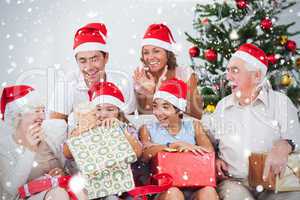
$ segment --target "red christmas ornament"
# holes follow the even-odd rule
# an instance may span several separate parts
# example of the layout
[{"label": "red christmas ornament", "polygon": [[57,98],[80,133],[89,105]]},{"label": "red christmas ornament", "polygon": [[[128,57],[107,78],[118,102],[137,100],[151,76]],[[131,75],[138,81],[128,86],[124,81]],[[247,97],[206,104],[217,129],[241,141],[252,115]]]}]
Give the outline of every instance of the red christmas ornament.
[{"label": "red christmas ornament", "polygon": [[247,8],[248,4],[246,0],[236,0],[236,5],[239,9],[243,9]]},{"label": "red christmas ornament", "polygon": [[215,62],[217,59],[217,55],[216,51],[212,49],[209,49],[205,51],[204,56],[207,61],[211,62]]},{"label": "red christmas ornament", "polygon": [[263,30],[270,30],[270,29],[272,26],[272,21],[270,19],[266,18],[264,18],[263,20],[262,18],[260,25]]},{"label": "red christmas ornament", "polygon": [[201,20],[201,24],[206,25],[210,24],[209,23],[209,22],[208,18],[205,18]]},{"label": "red christmas ornament", "polygon": [[198,47],[197,46],[193,46],[195,47],[191,47],[189,50],[189,53],[191,57],[198,57],[200,53],[200,51]]},{"label": "red christmas ornament", "polygon": [[267,57],[268,62],[273,63],[271,64],[276,64],[277,60],[275,54],[268,54]]},{"label": "red christmas ornament", "polygon": [[292,40],[288,40],[286,44],[286,49],[294,53],[295,53],[297,46],[296,42]]}]

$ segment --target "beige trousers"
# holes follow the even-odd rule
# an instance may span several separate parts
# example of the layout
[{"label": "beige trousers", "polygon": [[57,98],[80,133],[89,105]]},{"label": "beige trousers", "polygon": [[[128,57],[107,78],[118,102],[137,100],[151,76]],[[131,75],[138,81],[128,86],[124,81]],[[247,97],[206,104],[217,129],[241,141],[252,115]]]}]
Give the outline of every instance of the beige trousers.
[{"label": "beige trousers", "polygon": [[230,180],[225,180],[220,183],[217,187],[217,191],[221,200],[300,200],[300,191],[298,192],[281,192],[276,194],[272,191],[265,191],[259,192],[252,188],[250,188],[247,181],[240,180],[234,179],[228,179]]}]

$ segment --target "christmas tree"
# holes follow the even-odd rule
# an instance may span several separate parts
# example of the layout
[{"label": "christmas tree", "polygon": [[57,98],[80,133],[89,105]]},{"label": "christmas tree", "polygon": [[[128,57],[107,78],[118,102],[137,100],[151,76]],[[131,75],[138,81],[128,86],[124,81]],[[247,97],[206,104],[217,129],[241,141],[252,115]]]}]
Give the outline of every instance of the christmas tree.
[{"label": "christmas tree", "polygon": [[300,34],[300,30],[292,33],[287,30],[296,23],[278,24],[278,14],[297,3],[284,0],[239,0],[225,1],[222,3],[216,2],[212,4],[204,5],[196,4],[194,24],[194,27],[198,34],[194,37],[187,33],[187,40],[193,43],[193,47],[189,49],[193,68],[199,76],[199,88],[204,99],[205,110],[213,113],[216,103],[225,96],[231,93],[225,74],[228,61],[232,55],[240,45],[247,42],[255,44],[266,52],[269,63],[269,67],[267,77],[270,82],[273,89],[285,93],[299,109],[300,105],[300,64],[299,49],[294,41],[290,37]]}]

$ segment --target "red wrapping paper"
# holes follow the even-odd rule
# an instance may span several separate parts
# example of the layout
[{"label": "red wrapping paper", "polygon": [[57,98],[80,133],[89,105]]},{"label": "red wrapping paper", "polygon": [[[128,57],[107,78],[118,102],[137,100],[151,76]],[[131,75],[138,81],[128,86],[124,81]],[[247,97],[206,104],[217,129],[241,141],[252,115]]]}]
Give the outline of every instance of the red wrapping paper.
[{"label": "red wrapping paper", "polygon": [[[173,186],[181,188],[200,188],[205,186],[209,186],[216,187],[215,157],[214,152],[201,155],[196,155],[191,152],[179,153],[181,152],[160,152],[152,159],[151,166],[153,174],[157,174],[166,173],[173,177]],[[162,185],[164,184],[162,180],[158,180],[158,185]]]}]

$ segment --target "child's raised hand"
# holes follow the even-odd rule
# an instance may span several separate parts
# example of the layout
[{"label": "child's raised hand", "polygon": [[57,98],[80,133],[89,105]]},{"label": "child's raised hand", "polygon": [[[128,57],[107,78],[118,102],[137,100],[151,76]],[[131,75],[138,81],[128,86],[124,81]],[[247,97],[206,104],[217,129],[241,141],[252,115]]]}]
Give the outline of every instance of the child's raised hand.
[{"label": "child's raised hand", "polygon": [[99,119],[97,122],[99,126],[103,126],[105,128],[111,128],[113,125],[118,124],[121,122],[116,118],[108,118],[100,121]]},{"label": "child's raised hand", "polygon": [[69,134],[68,132],[68,138],[73,137],[79,136],[80,134],[80,132],[78,128],[73,129]]},{"label": "child's raised hand", "polygon": [[195,145],[184,142],[175,142],[170,145],[171,148],[175,148],[180,152],[187,152],[189,151],[195,154],[196,155],[200,154],[201,155],[202,155],[209,152],[209,151],[204,148],[200,146]]}]

